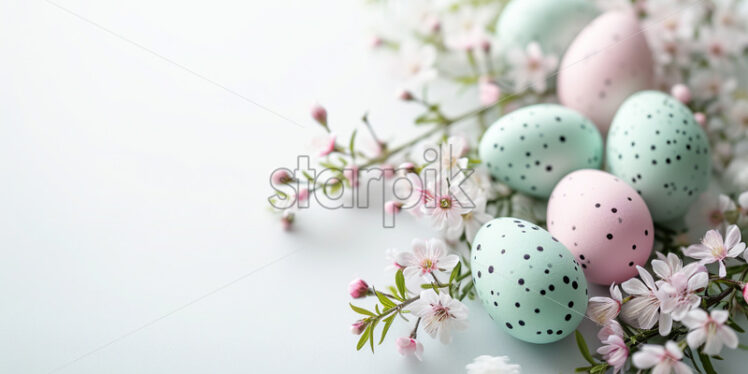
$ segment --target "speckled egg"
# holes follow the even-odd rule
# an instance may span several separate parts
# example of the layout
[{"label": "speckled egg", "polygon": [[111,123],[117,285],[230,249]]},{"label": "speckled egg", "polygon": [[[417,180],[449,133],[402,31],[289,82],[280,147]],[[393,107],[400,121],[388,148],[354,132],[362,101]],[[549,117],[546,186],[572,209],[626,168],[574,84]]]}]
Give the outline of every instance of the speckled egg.
[{"label": "speckled egg", "polygon": [[603,144],[601,135],[595,126],[588,120],[577,112],[556,104],[539,104],[525,107],[512,112],[500,118],[486,131],[481,140],[479,148],[480,157],[494,177],[514,189],[536,197],[547,198],[555,184],[564,176],[572,171],[585,168],[599,168],[602,161]]},{"label": "speckled egg", "polygon": [[488,222],[481,227],[473,243],[471,268],[476,290],[490,316],[504,331],[521,340],[534,343],[550,343],[561,339],[574,331],[584,317],[587,305],[587,283],[579,265],[567,248],[548,232],[532,223],[515,218],[503,217]]},{"label": "speckled egg", "polygon": [[599,13],[591,0],[512,0],[506,5],[497,22],[497,34],[502,48],[512,49],[517,48],[523,49],[532,42],[538,42],[544,52],[553,54],[560,58],[579,31]]},{"label": "speckled egg", "polygon": [[653,247],[654,231],[653,222],[646,204],[633,188],[617,177],[603,171],[587,169],[573,172],[562,179],[555,187],[548,202],[547,219],[549,232],[568,248],[580,264],[587,279],[591,282],[604,285],[623,282],[637,274],[636,265],[645,266]]},{"label": "speckled egg", "polygon": [[710,171],[710,153],[708,140],[703,130],[695,120],[690,110],[674,98],[659,91],[644,91],[633,95],[624,102],[614,117],[607,140],[606,158],[610,172],[630,184],[642,197],[646,203],[655,222],[666,222],[684,215],[689,207],[708,186]]},{"label": "speckled egg", "polygon": [[621,103],[633,93],[654,87],[654,64],[651,51],[642,32],[635,14],[629,11],[610,11],[599,16],[582,30],[569,47],[561,62],[557,82],[557,91],[560,103],[578,111],[592,120],[603,133],[607,132],[611,121]]}]

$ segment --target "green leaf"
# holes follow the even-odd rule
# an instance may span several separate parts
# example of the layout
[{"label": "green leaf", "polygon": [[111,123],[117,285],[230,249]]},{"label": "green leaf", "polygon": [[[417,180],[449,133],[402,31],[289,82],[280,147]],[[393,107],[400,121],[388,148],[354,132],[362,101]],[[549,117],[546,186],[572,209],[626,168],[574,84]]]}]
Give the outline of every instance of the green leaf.
[{"label": "green leaf", "polygon": [[396,300],[400,301],[404,301],[404,299],[403,298],[399,296],[399,291],[393,286],[388,286],[388,290],[390,293]]},{"label": "green leaf", "polygon": [[402,269],[399,269],[396,274],[396,279],[395,277],[397,289],[400,295],[403,299],[407,298],[407,289],[405,285],[405,281]]},{"label": "green leaf", "polygon": [[700,352],[699,356],[700,358],[705,371],[708,374],[717,374],[717,373],[713,367],[710,360],[708,356]]},{"label": "green leaf", "polygon": [[592,369],[592,367],[580,367],[575,369],[575,372],[579,373],[580,372],[589,372],[590,369]]},{"label": "green leaf", "polygon": [[371,334],[372,330],[371,329],[372,325],[370,324],[369,324],[361,335],[356,347],[357,351],[361,349],[365,344]]},{"label": "green leaf", "polygon": [[302,173],[307,180],[311,182],[315,181],[313,180],[315,179],[311,177],[306,171],[302,171]]},{"label": "green leaf", "polygon": [[384,324],[380,340],[378,344],[381,345],[386,335],[396,316],[397,315],[393,313],[389,318],[384,319],[385,324]]},{"label": "green leaf", "polygon": [[588,347],[584,338],[582,334],[577,330],[575,330],[575,336],[577,344],[582,355],[590,364],[595,365],[596,365],[596,363],[589,351]]},{"label": "green leaf", "polygon": [[356,306],[351,303],[349,303],[349,304],[353,311],[354,311],[361,314],[371,316],[376,316],[374,313],[366,309]]},{"label": "green leaf", "polygon": [[743,344],[739,344],[738,347],[740,349],[744,350],[748,350],[748,345]]},{"label": "green leaf", "polygon": [[375,294],[379,300],[387,309],[396,307],[396,304],[393,302],[386,296],[380,292],[376,291],[375,290]]},{"label": "green leaf", "polygon": [[461,267],[461,262],[458,262],[454,269],[453,270],[450,275],[449,282],[450,283],[451,283],[460,275]]},{"label": "green leaf", "polygon": [[354,144],[358,129],[355,129],[352,134],[349,143],[349,147],[350,153],[351,155],[355,154],[354,151]]},{"label": "green leaf", "polygon": [[374,353],[374,330],[379,320],[374,320],[371,324],[371,332],[369,335],[369,340],[372,353]]},{"label": "green leaf", "polygon": [[746,331],[733,320],[731,319],[727,321],[727,325],[731,327],[733,329],[740,333],[746,333],[744,332]]}]

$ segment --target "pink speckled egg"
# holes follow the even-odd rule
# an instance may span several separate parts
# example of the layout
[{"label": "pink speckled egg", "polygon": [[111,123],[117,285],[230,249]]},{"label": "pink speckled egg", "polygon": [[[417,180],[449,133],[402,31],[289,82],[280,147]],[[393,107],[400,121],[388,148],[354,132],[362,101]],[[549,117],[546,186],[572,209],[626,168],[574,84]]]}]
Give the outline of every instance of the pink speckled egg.
[{"label": "pink speckled egg", "polygon": [[623,282],[637,274],[636,265],[644,266],[652,251],[654,235],[653,221],[644,200],[625,182],[606,172],[590,169],[585,169],[573,172],[564,177],[555,187],[549,199],[547,213],[548,231],[570,250],[581,265],[588,281],[604,285]]},{"label": "pink speckled egg", "polygon": [[609,11],[597,17],[579,33],[568,49],[561,62],[557,83],[558,98],[562,104],[581,113],[594,122],[603,135],[606,134],[616,110],[627,97],[636,92],[652,88],[654,83],[653,57],[634,13],[627,11]]}]

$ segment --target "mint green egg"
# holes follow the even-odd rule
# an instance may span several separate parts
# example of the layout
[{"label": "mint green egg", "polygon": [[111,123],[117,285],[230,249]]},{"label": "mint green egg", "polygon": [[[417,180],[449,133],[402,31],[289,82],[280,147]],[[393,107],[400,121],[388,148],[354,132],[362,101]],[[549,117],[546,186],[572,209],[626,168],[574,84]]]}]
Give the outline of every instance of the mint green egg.
[{"label": "mint green egg", "polygon": [[688,108],[671,96],[658,91],[642,91],[631,96],[620,106],[612,122],[607,140],[606,158],[609,171],[631,185],[644,199],[655,222],[665,222],[681,217],[688,211],[689,207],[707,187],[709,182],[711,160],[708,138]]},{"label": "mint green egg", "polygon": [[501,46],[509,49],[518,48],[524,49],[528,44],[534,41],[539,43],[544,52],[554,54],[560,59],[577,34],[596,17],[598,11],[592,1],[584,0],[512,0],[506,5],[497,22],[497,33]]},{"label": "mint green egg", "polygon": [[556,183],[569,173],[579,169],[600,169],[603,156],[603,144],[602,137],[594,124],[576,111],[554,104],[538,104],[519,109],[500,118],[484,133],[479,146],[479,156],[491,174],[499,181],[518,191],[541,198],[549,197]]},{"label": "mint green egg", "polygon": [[573,332],[584,318],[588,299],[587,283],[583,273],[571,252],[548,232],[532,223],[511,217],[503,217],[488,222],[481,227],[473,243],[471,268],[477,294],[490,316],[505,332],[523,341],[542,344],[558,341]]}]

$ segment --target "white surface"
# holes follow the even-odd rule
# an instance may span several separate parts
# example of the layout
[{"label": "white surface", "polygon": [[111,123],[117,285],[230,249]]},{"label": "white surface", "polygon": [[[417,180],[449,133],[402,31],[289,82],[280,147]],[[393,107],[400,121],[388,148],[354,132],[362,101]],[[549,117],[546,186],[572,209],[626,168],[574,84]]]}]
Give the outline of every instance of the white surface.
[{"label": "white surface", "polygon": [[[349,131],[366,109],[383,134],[393,134],[406,126],[414,109],[392,99],[397,84],[387,79],[387,69],[367,52],[363,10],[358,1],[56,1],[64,8],[301,124],[290,123],[43,0],[1,1],[0,10],[0,214],[0,373],[206,373],[302,373],[460,372],[478,354],[508,355],[529,373],[568,372],[584,363],[570,337],[556,344],[541,346],[522,343],[499,332],[476,302],[469,303],[472,326],[446,347],[424,335],[425,363],[397,356],[393,338],[407,333],[401,324],[375,354],[354,351],[356,339],[347,329],[356,316],[347,307],[346,283],[357,275],[379,284],[391,281],[383,272],[383,250],[389,247],[407,248],[413,235],[427,236],[430,230],[403,218],[396,229],[381,229],[379,211],[303,211],[294,234],[284,233],[266,209],[269,170],[293,164],[295,155],[318,132],[306,113],[315,100],[327,105],[333,126]],[[748,362],[742,352],[733,353],[734,363]]]}]

